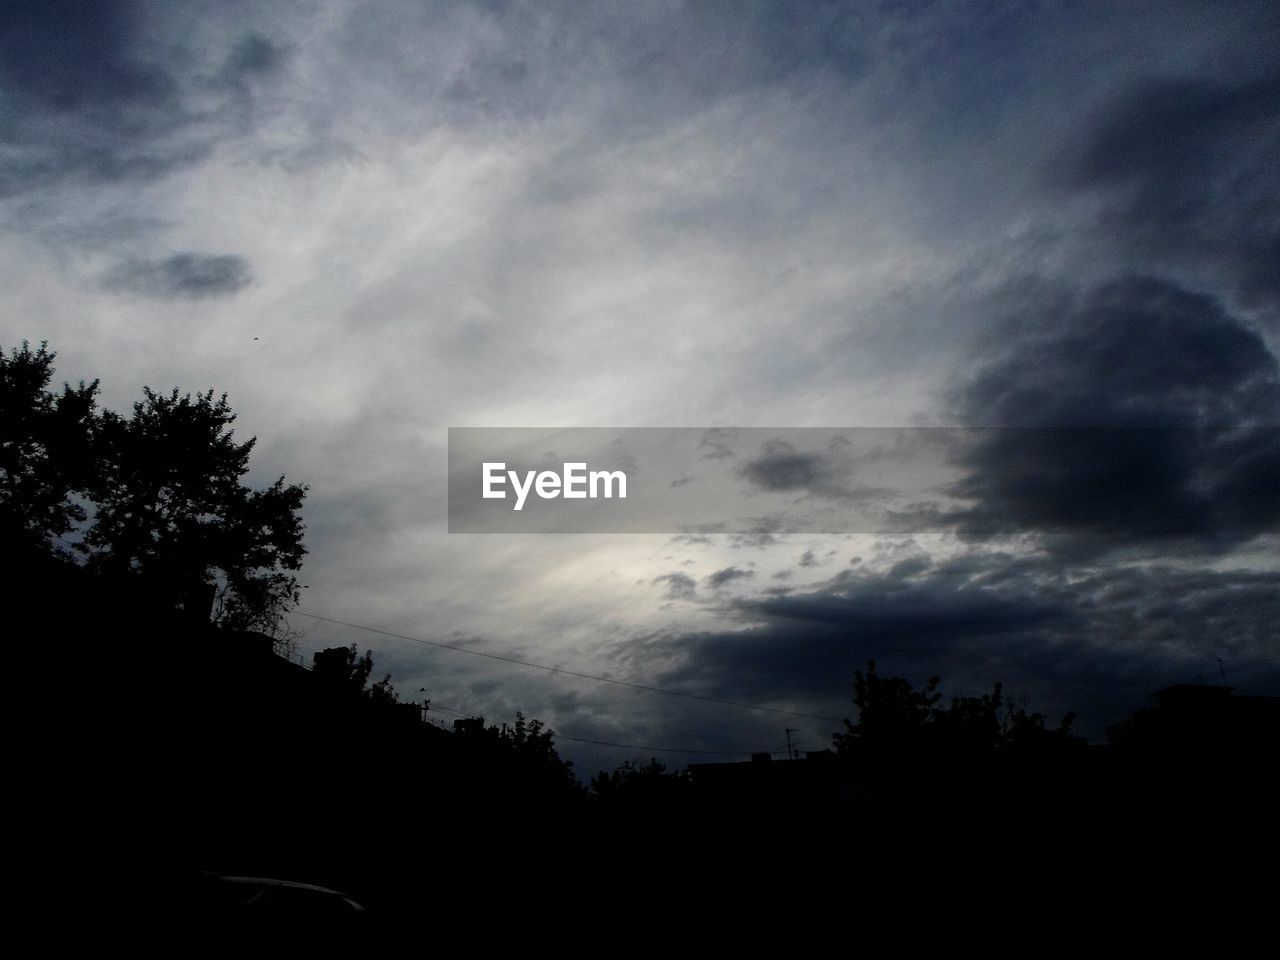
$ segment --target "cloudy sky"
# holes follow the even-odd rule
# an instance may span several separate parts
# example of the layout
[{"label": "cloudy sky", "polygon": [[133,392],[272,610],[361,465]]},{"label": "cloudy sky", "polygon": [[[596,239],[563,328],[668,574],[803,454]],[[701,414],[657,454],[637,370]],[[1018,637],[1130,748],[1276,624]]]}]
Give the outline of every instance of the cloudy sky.
[{"label": "cloudy sky", "polygon": [[[1227,680],[1241,692],[1280,693],[1280,497],[1280,9],[1273,3],[717,2],[5,2],[0,27],[0,346],[49,340],[60,380],[101,379],[103,405],[126,410],[146,386],[228,392],[242,436],[257,435],[253,480],[308,483],[304,612],[488,653],[690,694],[684,698],[559,674],[294,616],[303,651],[356,641],[411,695],[424,686],[446,721],[454,710],[506,721],[518,708],[574,738],[705,751],[778,750],[790,726],[800,748],[822,748],[850,709],[850,675],[869,658],[918,682],[938,673],[950,693],[978,693],[996,681],[1053,717],[1072,708],[1091,737],[1167,683]],[[907,427],[1000,426],[962,461],[965,504],[913,535],[467,535],[446,533],[447,427]],[[1143,439],[1098,452],[1027,448],[1025,427],[1125,427]],[[637,756],[680,765],[700,756],[561,743],[584,773]]]}]

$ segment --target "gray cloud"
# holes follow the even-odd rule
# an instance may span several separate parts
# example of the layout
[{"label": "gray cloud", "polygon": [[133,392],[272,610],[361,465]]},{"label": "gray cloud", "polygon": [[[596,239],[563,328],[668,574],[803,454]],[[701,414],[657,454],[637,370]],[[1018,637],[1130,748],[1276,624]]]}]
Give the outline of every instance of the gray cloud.
[{"label": "gray cloud", "polygon": [[802,496],[839,501],[868,503],[887,497],[893,490],[861,484],[856,480],[861,461],[872,461],[884,455],[881,451],[858,452],[847,438],[836,437],[821,451],[802,451],[786,440],[775,439],[765,442],[757,455],[743,461],[737,468],[737,475],[760,490],[775,492],[793,492]]},{"label": "gray cloud", "polygon": [[825,462],[820,455],[799,453],[789,444],[783,441],[768,441],[760,456],[740,466],[740,473],[750,481],[767,490],[807,490],[826,482]]},{"label": "gray cloud", "polygon": [[182,253],[158,260],[133,260],[118,265],[105,275],[103,282],[108,289],[126,291],[160,299],[200,299],[230,296],[248,285],[252,279],[248,263],[244,258],[233,255],[209,255]]},{"label": "gray cloud", "polygon": [[288,60],[288,51],[282,46],[259,34],[251,34],[241,39],[228,54],[222,72],[223,81],[230,84],[242,84],[251,78],[271,75],[279,71]]},{"label": "gray cloud", "polygon": [[349,14],[342,31],[343,50],[385,88],[422,99],[452,123],[467,126],[492,122],[542,122],[580,106],[582,86],[589,85],[613,138],[639,138],[701,112],[709,102],[763,93],[781,84],[827,74],[842,83],[855,83],[863,75],[871,40],[862,11],[844,2],[810,4],[802,15],[784,0],[682,3],[661,12],[645,4],[596,7],[563,1],[540,4],[474,4],[440,7],[394,2],[365,5]]},{"label": "gray cloud", "polygon": [[889,570],[885,576],[890,580],[903,580],[912,578],[930,569],[932,562],[928,557],[919,556],[908,558],[897,562]]},{"label": "gray cloud", "polygon": [[716,428],[706,431],[699,444],[699,449],[706,451],[701,454],[702,459],[727,459],[735,456],[733,445],[735,438],[734,431]]},{"label": "gray cloud", "polygon": [[731,566],[717,570],[704,579],[712,589],[718,589],[736,580],[749,579],[755,577],[755,572],[751,570],[745,570],[735,566]]},{"label": "gray cloud", "polygon": [[651,585],[666,584],[667,588],[666,596],[667,600],[692,600],[697,598],[696,581],[690,576],[681,572],[675,572],[658,576],[651,581]]}]

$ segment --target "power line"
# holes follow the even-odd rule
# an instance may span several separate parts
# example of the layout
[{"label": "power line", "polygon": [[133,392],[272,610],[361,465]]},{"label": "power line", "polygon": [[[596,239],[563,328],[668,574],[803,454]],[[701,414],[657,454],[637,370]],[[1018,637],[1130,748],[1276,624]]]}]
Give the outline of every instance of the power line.
[{"label": "power line", "polygon": [[429,711],[440,710],[453,714],[460,718],[468,718],[477,716],[477,714],[460,711],[455,708],[437,704],[428,698],[430,704],[428,708]]},{"label": "power line", "polygon": [[[595,745],[628,749],[646,752],[660,752],[699,755],[751,756],[755,751],[740,750],[736,751],[705,749],[679,748],[638,745],[576,737],[555,733],[555,739]],[[472,718],[480,716],[473,712],[463,712],[454,707],[447,706],[428,699],[428,711],[442,710],[459,718]],[[450,729],[446,721],[423,717],[429,723],[433,722],[442,729]]]},{"label": "power line", "polygon": [[841,719],[686,692],[630,681],[590,674],[525,660],[518,658],[471,649],[452,644],[410,636],[360,624],[353,623],[319,615],[295,611],[299,615],[320,621],[448,650],[573,677],[699,701],[751,710],[765,711],[777,714],[840,724]]}]

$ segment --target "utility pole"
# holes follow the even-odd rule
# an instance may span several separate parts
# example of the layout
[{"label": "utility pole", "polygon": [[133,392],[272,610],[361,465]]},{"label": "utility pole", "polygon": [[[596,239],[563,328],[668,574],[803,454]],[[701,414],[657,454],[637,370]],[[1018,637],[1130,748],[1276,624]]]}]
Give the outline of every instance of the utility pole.
[{"label": "utility pole", "polygon": [[793,728],[785,728],[787,743],[787,747],[789,759],[795,760],[795,755],[791,741],[791,734],[794,732],[798,732]]}]

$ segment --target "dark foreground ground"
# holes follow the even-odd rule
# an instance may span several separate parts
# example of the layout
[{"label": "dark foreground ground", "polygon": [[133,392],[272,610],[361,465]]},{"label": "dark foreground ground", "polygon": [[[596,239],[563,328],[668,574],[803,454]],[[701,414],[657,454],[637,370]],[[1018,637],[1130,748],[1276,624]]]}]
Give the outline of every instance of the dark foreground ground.
[{"label": "dark foreground ground", "polygon": [[[607,954],[654,949],[786,951],[810,947],[909,956],[958,956],[981,950],[1020,956],[1075,954],[1084,942],[1107,954],[1227,954],[1264,928],[1276,895],[1275,742],[1126,756],[1079,753],[1049,761],[996,764],[931,757],[871,758],[858,772],[735,783],[602,805],[522,765],[420,723],[408,711],[378,710],[324,690],[249,635],[227,635],[147,611],[145,600],[127,590],[63,580],[29,569],[16,573],[9,603],[10,865],[20,912],[35,920],[44,947],[143,944],[183,956],[223,941],[287,947],[310,943],[373,949],[583,950]],[[251,881],[222,878],[262,878],[321,887],[279,887],[268,904]]]}]

